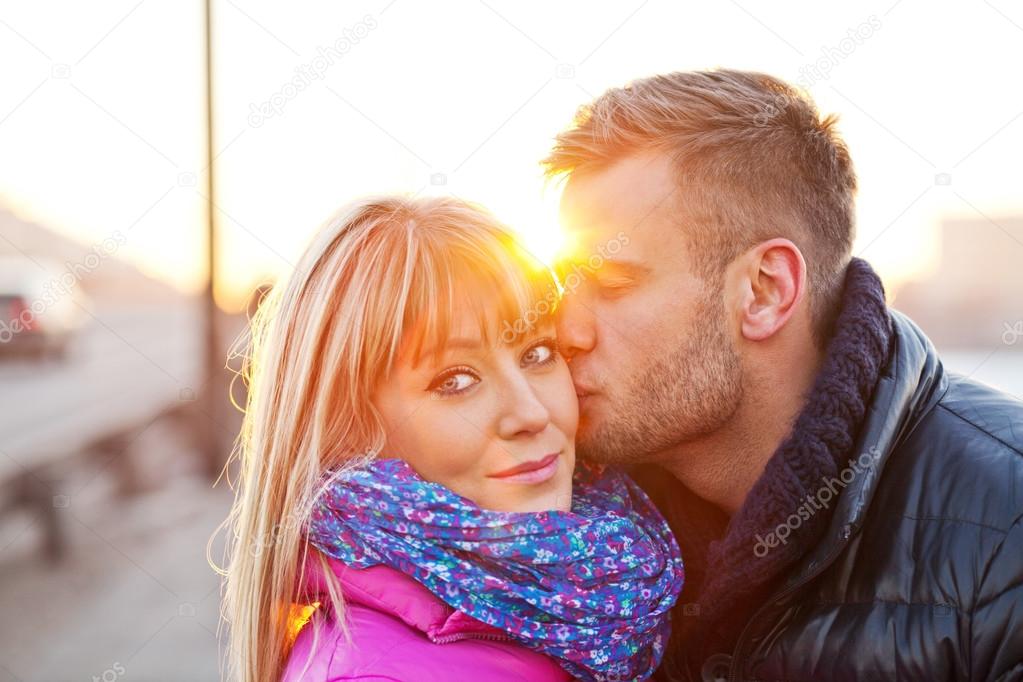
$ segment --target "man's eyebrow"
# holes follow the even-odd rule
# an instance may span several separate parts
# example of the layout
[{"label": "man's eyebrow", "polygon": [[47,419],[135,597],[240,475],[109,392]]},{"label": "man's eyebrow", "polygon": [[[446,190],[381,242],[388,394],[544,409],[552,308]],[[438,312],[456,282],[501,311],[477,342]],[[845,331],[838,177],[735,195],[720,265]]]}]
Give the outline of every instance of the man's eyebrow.
[{"label": "man's eyebrow", "polygon": [[610,257],[601,257],[595,268],[593,263],[585,259],[579,259],[567,258],[558,265],[562,270],[569,271],[575,266],[586,271],[598,271],[607,268],[628,273],[635,275],[645,275],[652,271],[650,267],[641,263],[629,260],[617,259]]},{"label": "man's eyebrow", "polygon": [[619,260],[612,258],[604,258],[601,267],[610,267],[628,271],[638,274],[645,274],[651,272],[651,268],[644,264],[638,262],[626,260]]}]

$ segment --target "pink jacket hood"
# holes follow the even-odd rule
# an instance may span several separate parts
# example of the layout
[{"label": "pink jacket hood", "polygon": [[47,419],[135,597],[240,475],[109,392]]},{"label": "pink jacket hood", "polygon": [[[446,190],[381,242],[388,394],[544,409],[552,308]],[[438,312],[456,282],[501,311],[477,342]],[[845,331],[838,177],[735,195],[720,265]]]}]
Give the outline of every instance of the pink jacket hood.
[{"label": "pink jacket hood", "polygon": [[[474,682],[562,682],[572,679],[551,658],[525,648],[503,632],[450,607],[413,579],[396,570],[383,566],[355,570],[334,559],[328,558],[328,563],[341,582],[351,640],[347,642],[333,614],[322,606],[299,634],[286,665],[282,682],[351,680],[401,682],[448,682],[463,673],[471,675]],[[309,600],[329,604],[325,580],[316,562],[310,561],[308,574],[302,590]],[[321,626],[319,641],[314,643],[313,629]],[[302,674],[308,658],[308,669]]]}]

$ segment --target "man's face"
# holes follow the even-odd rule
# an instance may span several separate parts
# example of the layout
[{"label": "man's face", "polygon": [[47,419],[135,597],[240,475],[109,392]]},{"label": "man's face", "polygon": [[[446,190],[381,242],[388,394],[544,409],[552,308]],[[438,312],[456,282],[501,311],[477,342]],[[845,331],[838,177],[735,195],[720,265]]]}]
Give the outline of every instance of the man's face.
[{"label": "man's face", "polygon": [[734,414],[742,394],[742,377],[735,342],[737,326],[727,315],[720,286],[703,280],[693,265],[694,259],[678,214],[679,198],[670,160],[659,153],[629,156],[606,169],[569,177],[559,210],[569,249],[557,268],[567,291],[558,316],[559,345],[567,356],[581,406],[576,448],[581,456],[604,462],[626,464],[657,460],[662,451],[716,431]]}]

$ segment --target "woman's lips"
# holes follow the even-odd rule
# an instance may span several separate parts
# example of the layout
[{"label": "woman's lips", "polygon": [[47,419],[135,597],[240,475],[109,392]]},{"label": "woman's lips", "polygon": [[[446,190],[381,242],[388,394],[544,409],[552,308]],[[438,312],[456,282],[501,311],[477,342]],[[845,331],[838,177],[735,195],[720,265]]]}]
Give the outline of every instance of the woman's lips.
[{"label": "woman's lips", "polygon": [[548,455],[538,460],[523,463],[503,471],[488,476],[505,481],[527,483],[539,483],[549,480],[556,473],[560,451]]}]

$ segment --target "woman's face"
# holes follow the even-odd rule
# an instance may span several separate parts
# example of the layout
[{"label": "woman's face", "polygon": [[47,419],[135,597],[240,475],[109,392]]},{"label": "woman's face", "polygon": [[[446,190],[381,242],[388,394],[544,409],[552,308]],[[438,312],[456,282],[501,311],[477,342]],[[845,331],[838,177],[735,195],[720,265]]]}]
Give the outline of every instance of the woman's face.
[{"label": "woman's face", "polygon": [[466,317],[456,323],[438,360],[428,347],[422,355],[418,366],[413,366],[408,352],[404,348],[390,378],[376,389],[372,401],[382,416],[387,433],[386,451],[381,456],[402,458],[426,480],[444,485],[485,509],[524,512],[570,509],[575,458],[574,440],[578,419],[577,399],[565,360],[557,351],[553,325],[541,326],[510,344],[495,340],[496,345],[484,347],[476,320]]}]

